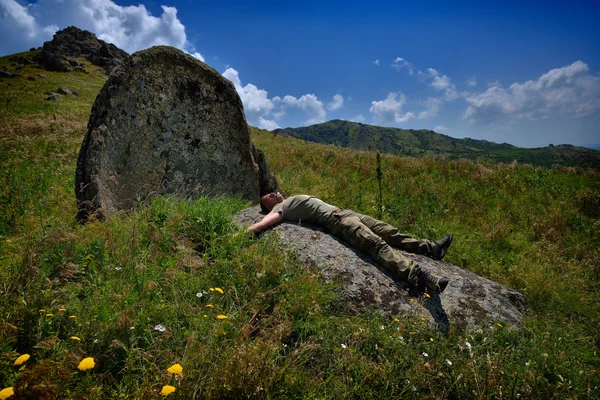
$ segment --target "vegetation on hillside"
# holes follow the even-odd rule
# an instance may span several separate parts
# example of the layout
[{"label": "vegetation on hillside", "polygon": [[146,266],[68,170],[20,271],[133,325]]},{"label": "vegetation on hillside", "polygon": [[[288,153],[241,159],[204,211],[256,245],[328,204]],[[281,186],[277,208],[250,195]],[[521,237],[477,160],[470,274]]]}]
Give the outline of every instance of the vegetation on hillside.
[{"label": "vegetation on hillside", "polygon": [[428,130],[410,130],[382,127],[341,120],[334,120],[305,127],[278,129],[273,132],[279,135],[285,135],[312,142],[351,148],[360,150],[379,151],[385,153],[404,156],[456,159],[487,160],[508,163],[515,161],[549,168],[555,165],[600,169],[600,151],[569,145],[552,145],[541,148],[521,148],[505,143],[499,144],[483,140],[468,139],[458,139]]},{"label": "vegetation on hillside", "polygon": [[[418,237],[439,237],[452,230],[456,239],[446,260],[523,292],[529,311],[521,326],[508,326],[502,321],[493,321],[468,333],[454,327],[444,336],[413,315],[382,315],[375,310],[360,311],[344,309],[338,301],[335,285],[325,285],[317,272],[277,245],[276,238],[253,239],[237,233],[230,216],[248,204],[234,198],[200,199],[159,198],[132,211],[82,226],[75,222],[74,176],[76,159],[94,97],[106,78],[99,74],[55,74],[24,67],[23,76],[0,81],[1,95],[13,99],[0,112],[0,283],[0,390],[13,387],[17,398],[44,399],[160,398],[174,388],[169,398],[598,398],[600,391],[600,178],[594,170],[562,167],[543,169],[517,163],[381,156],[383,219]],[[375,153],[310,143],[252,128],[253,141],[264,151],[271,168],[288,194],[311,193],[340,206],[375,215],[380,208]],[[82,94],[53,103],[44,101],[40,92],[63,85]],[[47,73],[46,80],[26,81],[28,74]],[[0,57],[0,65],[11,64]]]}]

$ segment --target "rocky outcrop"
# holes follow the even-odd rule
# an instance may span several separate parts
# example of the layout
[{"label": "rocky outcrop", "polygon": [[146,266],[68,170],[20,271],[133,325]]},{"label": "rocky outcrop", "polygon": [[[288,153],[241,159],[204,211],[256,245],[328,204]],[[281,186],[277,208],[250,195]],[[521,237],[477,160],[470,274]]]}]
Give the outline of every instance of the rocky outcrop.
[{"label": "rocky outcrop", "polygon": [[256,162],[259,168],[259,188],[260,196],[270,193],[275,192],[283,192],[275,176],[271,174],[268,164],[264,155],[263,151],[257,148],[252,144],[252,152],[254,161]]},{"label": "rocky outcrop", "polygon": [[[266,235],[278,235],[282,243],[298,253],[300,260],[306,264],[315,265],[326,281],[335,282],[339,284],[343,301],[349,309],[359,309],[374,308],[393,315],[400,314],[408,314],[418,318],[422,317],[437,325],[441,330],[446,331],[453,325],[467,330],[488,323],[494,325],[498,323],[518,323],[525,310],[522,294],[463,269],[442,261],[436,261],[423,256],[404,253],[423,267],[433,272],[451,278],[450,284],[441,295],[433,294],[428,298],[404,281],[395,281],[391,276],[368,257],[318,227],[306,224],[284,222],[267,231]],[[242,211],[233,218],[240,227],[259,221],[264,215],[260,213],[260,207],[253,207]]]},{"label": "rocky outcrop", "polygon": [[113,45],[98,39],[93,33],[71,26],[55,33],[52,41],[45,42],[42,50],[35,59],[37,63],[46,69],[52,71],[65,72],[83,69],[74,58],[85,58],[94,65],[101,67],[108,73],[115,67],[120,65],[128,55],[126,52]]},{"label": "rocky outcrop", "polygon": [[[79,208],[78,219],[84,222],[90,213],[98,213],[99,217],[117,210],[131,209],[141,202],[162,194],[192,197],[203,195],[233,195],[258,203],[261,188],[268,189],[277,184],[270,174],[261,152],[253,147],[241,100],[232,83],[204,63],[172,47],[158,46],[134,54],[112,73],[97,97],[88,124],[88,129],[79,154],[76,176],[76,191]],[[257,156],[262,169],[256,164],[253,154]]]}]

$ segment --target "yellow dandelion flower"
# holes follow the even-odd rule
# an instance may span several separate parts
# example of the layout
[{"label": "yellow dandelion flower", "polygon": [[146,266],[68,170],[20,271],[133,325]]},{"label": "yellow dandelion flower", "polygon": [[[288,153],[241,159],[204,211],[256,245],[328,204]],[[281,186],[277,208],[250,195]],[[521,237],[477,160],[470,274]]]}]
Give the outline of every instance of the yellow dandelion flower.
[{"label": "yellow dandelion flower", "polygon": [[423,317],[420,318],[421,321],[425,321],[425,318]]},{"label": "yellow dandelion flower", "polygon": [[177,363],[168,368],[167,371],[172,374],[179,375],[181,375],[183,371],[183,369],[181,365]]},{"label": "yellow dandelion flower", "polygon": [[8,387],[1,390],[0,391],[0,400],[5,400],[14,395],[14,388],[12,387]]},{"label": "yellow dandelion flower", "polygon": [[225,315],[221,314],[216,317],[219,320],[223,320],[229,318]]},{"label": "yellow dandelion flower", "polygon": [[499,323],[497,323],[498,328],[499,327],[504,327]]},{"label": "yellow dandelion flower", "polygon": [[400,322],[400,320],[396,317],[395,319],[394,317],[394,322]]},{"label": "yellow dandelion flower", "polygon": [[204,313],[204,318],[207,318],[209,316],[205,314]]},{"label": "yellow dandelion flower", "polygon": [[414,298],[410,298],[410,301],[411,303],[414,302]]},{"label": "yellow dandelion flower", "polygon": [[206,306],[204,307],[209,308],[213,308],[214,307],[213,304],[206,304]]},{"label": "yellow dandelion flower", "polygon": [[215,291],[221,294],[224,294],[224,292],[221,288],[217,287],[213,289],[215,290]]},{"label": "yellow dandelion flower", "polygon": [[74,315],[71,315],[67,318],[71,319],[75,319],[78,318]]},{"label": "yellow dandelion flower", "polygon": [[424,293],[424,295],[426,298],[430,298],[431,297],[428,293]]},{"label": "yellow dandelion flower", "polygon": [[61,308],[57,311],[60,312],[66,312],[66,309],[65,308]]},{"label": "yellow dandelion flower", "polygon": [[18,366],[23,364],[25,362],[30,358],[30,355],[28,354],[23,354],[16,359],[14,363],[14,366]]},{"label": "yellow dandelion flower", "polygon": [[430,338],[430,342],[434,342],[434,339],[432,338]]},{"label": "yellow dandelion flower", "polygon": [[177,389],[173,386],[169,385],[164,385],[161,391],[161,395],[166,397],[167,396],[175,392],[176,390]]},{"label": "yellow dandelion flower", "polygon": [[89,357],[85,358],[79,363],[78,368],[79,370],[83,371],[94,368],[95,366],[94,358],[92,357]]},{"label": "yellow dandelion flower", "polygon": [[75,336],[71,336],[70,339],[74,341],[81,341],[81,339],[79,337]]},{"label": "yellow dandelion flower", "polygon": [[213,288],[209,288],[210,291],[213,292],[216,290]]},{"label": "yellow dandelion flower", "polygon": [[42,313],[46,313],[47,310],[45,309],[40,309],[39,312]]},{"label": "yellow dandelion flower", "polygon": [[225,336],[226,334],[226,333],[223,329],[219,329],[216,331],[218,335]]},{"label": "yellow dandelion flower", "polygon": [[46,317],[52,317],[55,315],[51,313],[48,313],[47,312]]}]

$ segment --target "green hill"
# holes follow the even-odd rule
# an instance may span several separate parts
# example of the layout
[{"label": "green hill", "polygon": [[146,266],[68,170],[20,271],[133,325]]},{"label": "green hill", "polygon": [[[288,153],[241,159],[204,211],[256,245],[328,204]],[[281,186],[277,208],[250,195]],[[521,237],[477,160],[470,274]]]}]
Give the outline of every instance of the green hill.
[{"label": "green hill", "polygon": [[600,151],[569,145],[560,145],[541,148],[521,148],[505,143],[499,144],[483,140],[467,139],[458,139],[428,130],[409,130],[382,127],[341,120],[333,120],[323,123],[305,127],[278,129],[273,131],[274,134],[289,136],[308,141],[362,150],[368,150],[397,155],[419,157],[432,157],[448,159],[456,159],[463,158],[477,160],[491,160],[497,162],[509,163],[513,161],[547,167],[555,165],[600,169]]},{"label": "green hill", "polygon": [[[526,399],[599,398],[600,390],[600,175],[595,170],[557,166],[549,169],[479,160],[382,156],[383,219],[413,236],[440,237],[451,230],[456,238],[445,260],[522,292],[529,313],[519,326],[507,326],[504,321],[490,321],[474,331],[463,331],[454,325],[446,335],[425,324],[417,314],[383,315],[376,310],[349,310],[340,303],[335,285],[325,284],[316,270],[279,246],[275,237],[256,239],[237,234],[231,219],[233,212],[249,205],[232,198],[201,199],[160,198],[137,209],[81,226],[74,220],[77,212],[74,190],[76,160],[95,97],[107,76],[84,59],[77,60],[87,72],[50,72],[0,56],[0,69],[16,76],[0,79],[0,380],[0,391],[14,387],[15,398],[40,399],[158,399],[163,385],[172,385],[177,391],[168,398],[239,399],[316,398],[320,399],[435,398],[519,398]],[[308,142],[252,128],[253,142],[264,151],[272,171],[289,194],[311,193],[339,206],[375,216],[379,204],[374,153]],[[403,134],[415,149],[422,141],[450,143],[449,139],[432,134],[415,135]],[[62,95],[58,101],[45,100],[44,93],[54,91],[63,86],[80,95]],[[80,361],[93,357],[95,366],[84,371]],[[183,367],[183,375],[166,370],[176,363]],[[430,300],[423,296],[412,300],[427,305]]]}]

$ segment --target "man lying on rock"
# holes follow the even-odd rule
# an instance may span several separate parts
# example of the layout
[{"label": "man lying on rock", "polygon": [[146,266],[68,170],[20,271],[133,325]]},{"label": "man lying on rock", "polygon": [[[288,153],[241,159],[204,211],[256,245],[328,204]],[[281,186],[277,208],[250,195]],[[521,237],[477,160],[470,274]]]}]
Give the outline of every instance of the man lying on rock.
[{"label": "man lying on rock", "polygon": [[395,277],[409,282],[421,289],[425,287],[439,293],[443,292],[449,282],[449,278],[437,276],[423,269],[411,259],[396,251],[393,247],[408,252],[423,255],[439,261],[445,256],[453,237],[451,233],[441,240],[437,241],[415,239],[409,236],[399,233],[398,229],[386,223],[350,210],[345,210],[326,203],[318,198],[306,195],[297,195],[284,199],[280,193],[271,193],[262,197],[260,202],[262,210],[268,213],[261,221],[248,227],[247,231],[256,234],[282,221],[307,222],[325,227],[332,234],[343,239],[359,250],[367,254],[381,265]]}]

